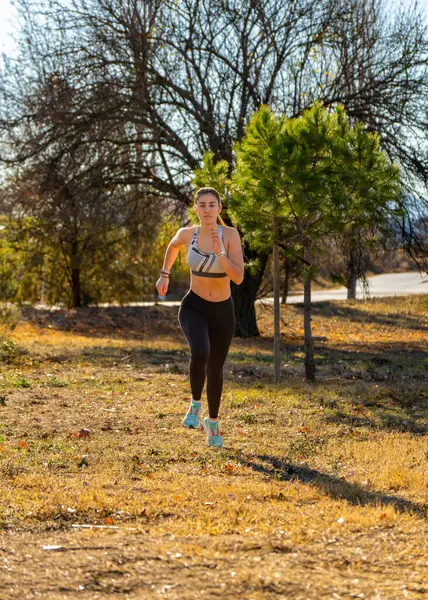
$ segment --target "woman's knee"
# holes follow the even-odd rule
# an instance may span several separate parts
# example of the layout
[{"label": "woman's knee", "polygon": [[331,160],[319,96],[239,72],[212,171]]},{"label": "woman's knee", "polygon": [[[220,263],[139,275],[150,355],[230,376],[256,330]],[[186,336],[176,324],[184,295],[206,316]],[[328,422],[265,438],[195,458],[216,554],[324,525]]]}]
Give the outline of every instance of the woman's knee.
[{"label": "woman's knee", "polygon": [[196,365],[201,365],[205,366],[207,364],[209,356],[209,349],[204,347],[198,347],[196,348],[192,348],[191,351],[191,362]]},{"label": "woman's knee", "polygon": [[208,360],[206,372],[208,377],[216,378],[221,379],[223,376],[224,361],[216,361]]}]

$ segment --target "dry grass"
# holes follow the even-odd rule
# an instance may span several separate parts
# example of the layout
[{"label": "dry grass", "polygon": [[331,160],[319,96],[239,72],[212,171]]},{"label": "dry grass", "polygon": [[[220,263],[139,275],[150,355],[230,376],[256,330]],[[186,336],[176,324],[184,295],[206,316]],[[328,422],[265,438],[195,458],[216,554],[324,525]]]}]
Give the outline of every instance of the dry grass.
[{"label": "dry grass", "polygon": [[[109,598],[123,594],[133,598],[338,598],[421,598],[426,594],[428,462],[427,433],[427,297],[410,297],[378,301],[325,303],[314,306],[314,334],[320,338],[317,344],[318,382],[311,386],[303,380],[302,309],[298,306],[283,306],[283,377],[280,385],[273,385],[271,314],[267,307],[259,307],[260,339],[234,340],[226,366],[221,422],[225,443],[223,450],[206,449],[202,432],[184,430],[180,425],[190,397],[187,379],[187,348],[176,321],[176,308],[130,309],[45,313],[28,310],[12,336],[15,343],[3,350],[5,361],[0,378],[0,533],[3,540],[4,578],[0,577],[0,596],[4,598]],[[44,543],[63,544],[63,553],[42,551]],[[83,523],[107,527],[91,530],[72,527]],[[33,568],[22,562],[25,556],[31,557]],[[195,576],[206,582],[195,589]]]}]

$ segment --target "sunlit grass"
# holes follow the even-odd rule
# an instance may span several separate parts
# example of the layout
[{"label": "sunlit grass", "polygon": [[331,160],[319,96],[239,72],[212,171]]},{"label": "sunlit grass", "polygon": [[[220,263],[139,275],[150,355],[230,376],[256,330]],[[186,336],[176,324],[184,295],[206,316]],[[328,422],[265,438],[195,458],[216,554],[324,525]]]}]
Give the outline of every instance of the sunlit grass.
[{"label": "sunlit grass", "polygon": [[[74,524],[132,526],[150,535],[173,534],[177,536],[216,535],[265,536],[286,534],[294,545],[313,540],[347,539],[377,529],[399,528],[416,549],[423,542],[414,537],[426,517],[428,488],[426,432],[426,340],[427,320],[425,299],[408,299],[326,304],[314,309],[314,333],[328,339],[316,342],[318,381],[313,386],[304,380],[301,307],[281,307],[286,326],[282,332],[282,381],[273,383],[271,314],[262,307],[258,308],[262,338],[234,341],[225,367],[225,381],[220,423],[225,442],[223,450],[207,449],[202,432],[184,430],[180,425],[191,395],[187,378],[188,348],[178,329],[174,335],[157,338],[153,331],[142,335],[99,337],[20,322],[12,338],[24,351],[3,368],[0,379],[0,528],[67,529]],[[168,318],[177,320],[173,309]]]}]

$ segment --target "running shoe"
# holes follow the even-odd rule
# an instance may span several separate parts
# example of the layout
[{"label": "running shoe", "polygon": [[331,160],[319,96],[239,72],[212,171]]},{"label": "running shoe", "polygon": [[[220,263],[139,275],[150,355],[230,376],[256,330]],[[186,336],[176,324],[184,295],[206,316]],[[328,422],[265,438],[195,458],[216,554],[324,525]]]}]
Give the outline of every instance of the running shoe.
[{"label": "running shoe", "polygon": [[223,439],[220,433],[218,421],[214,422],[210,421],[208,417],[205,417],[202,421],[202,425],[207,435],[206,442],[207,446],[218,447],[222,448],[223,444]]},{"label": "running shoe", "polygon": [[201,428],[200,418],[201,412],[201,402],[196,402],[192,399],[188,410],[182,422],[183,426],[187,428],[197,429]]}]

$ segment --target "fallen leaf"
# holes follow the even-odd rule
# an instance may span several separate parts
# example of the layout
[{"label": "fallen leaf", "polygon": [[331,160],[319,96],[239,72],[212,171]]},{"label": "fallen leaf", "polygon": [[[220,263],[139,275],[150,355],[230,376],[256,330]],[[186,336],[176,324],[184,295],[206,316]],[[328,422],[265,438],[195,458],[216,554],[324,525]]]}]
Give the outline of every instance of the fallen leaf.
[{"label": "fallen leaf", "polygon": [[83,428],[78,431],[77,430],[72,432],[71,435],[71,437],[79,439],[91,439],[91,433],[93,433],[89,430]]}]

